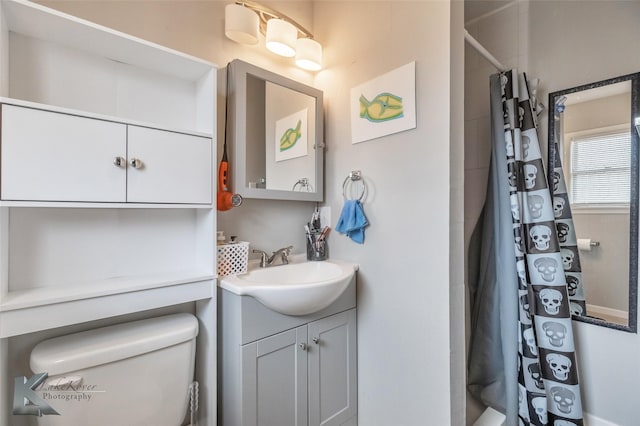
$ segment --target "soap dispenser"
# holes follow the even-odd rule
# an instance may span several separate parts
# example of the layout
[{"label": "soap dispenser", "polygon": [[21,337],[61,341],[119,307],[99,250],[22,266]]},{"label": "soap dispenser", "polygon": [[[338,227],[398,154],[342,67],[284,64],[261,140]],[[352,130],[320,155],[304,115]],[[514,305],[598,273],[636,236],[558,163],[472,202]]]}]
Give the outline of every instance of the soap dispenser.
[{"label": "soap dispenser", "polygon": [[225,240],[224,231],[217,231],[217,245],[223,245],[226,243]]}]

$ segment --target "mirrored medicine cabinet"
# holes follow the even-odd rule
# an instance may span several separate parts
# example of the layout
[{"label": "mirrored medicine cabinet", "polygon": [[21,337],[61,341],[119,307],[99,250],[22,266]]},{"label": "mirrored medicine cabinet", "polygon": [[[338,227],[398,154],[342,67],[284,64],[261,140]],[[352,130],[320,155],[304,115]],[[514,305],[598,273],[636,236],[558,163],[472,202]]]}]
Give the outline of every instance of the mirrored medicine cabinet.
[{"label": "mirrored medicine cabinet", "polygon": [[323,93],[319,90],[240,60],[229,62],[227,77],[228,96],[227,139],[231,162],[231,184],[234,191],[245,198],[310,201],[323,201],[324,140],[323,135]]}]

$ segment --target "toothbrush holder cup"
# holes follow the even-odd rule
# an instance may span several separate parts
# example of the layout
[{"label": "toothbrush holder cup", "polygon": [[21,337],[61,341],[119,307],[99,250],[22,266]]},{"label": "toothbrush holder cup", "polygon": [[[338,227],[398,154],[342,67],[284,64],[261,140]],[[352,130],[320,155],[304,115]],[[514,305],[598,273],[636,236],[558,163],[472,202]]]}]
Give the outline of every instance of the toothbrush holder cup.
[{"label": "toothbrush holder cup", "polygon": [[314,261],[325,261],[328,257],[328,245],[326,239],[320,238],[320,232],[313,232],[309,234],[310,238],[311,239],[307,239],[306,245],[307,253],[307,260]]}]

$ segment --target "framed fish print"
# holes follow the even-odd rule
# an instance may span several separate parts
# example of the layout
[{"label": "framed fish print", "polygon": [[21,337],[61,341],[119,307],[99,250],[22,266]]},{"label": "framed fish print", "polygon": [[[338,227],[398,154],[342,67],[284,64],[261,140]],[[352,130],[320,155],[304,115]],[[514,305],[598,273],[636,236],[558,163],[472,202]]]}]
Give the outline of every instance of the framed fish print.
[{"label": "framed fish print", "polygon": [[307,108],[276,121],[275,128],[275,161],[281,161],[308,155],[307,138]]},{"label": "framed fish print", "polygon": [[350,94],[350,104],[352,143],[355,144],[406,130],[416,128],[415,81],[415,61],[405,65],[373,79],[351,89]]}]

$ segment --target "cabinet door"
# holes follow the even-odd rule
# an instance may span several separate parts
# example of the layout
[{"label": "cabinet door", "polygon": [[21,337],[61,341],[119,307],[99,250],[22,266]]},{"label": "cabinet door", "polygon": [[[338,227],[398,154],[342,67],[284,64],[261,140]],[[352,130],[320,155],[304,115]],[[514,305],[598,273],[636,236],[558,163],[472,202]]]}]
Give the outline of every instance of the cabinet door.
[{"label": "cabinet door", "polygon": [[[129,166],[127,188],[127,201],[149,203],[187,203],[210,204],[212,200],[212,154],[211,139],[202,137],[135,126],[128,126],[128,160]],[[139,163],[136,167],[130,164],[135,160]]]},{"label": "cabinet door", "polygon": [[242,426],[307,426],[307,327],[303,326],[242,346]]},{"label": "cabinet door", "polygon": [[126,195],[126,166],[124,162],[119,166],[113,163],[118,156],[124,160],[126,149],[126,126],[122,124],[5,104],[2,108],[1,153],[1,199],[9,200],[104,202],[124,202]]},{"label": "cabinet door", "polygon": [[341,425],[355,415],[357,411],[356,330],[356,310],[352,309],[308,324],[309,337],[310,341],[309,354],[309,426],[323,425],[327,426]]}]

